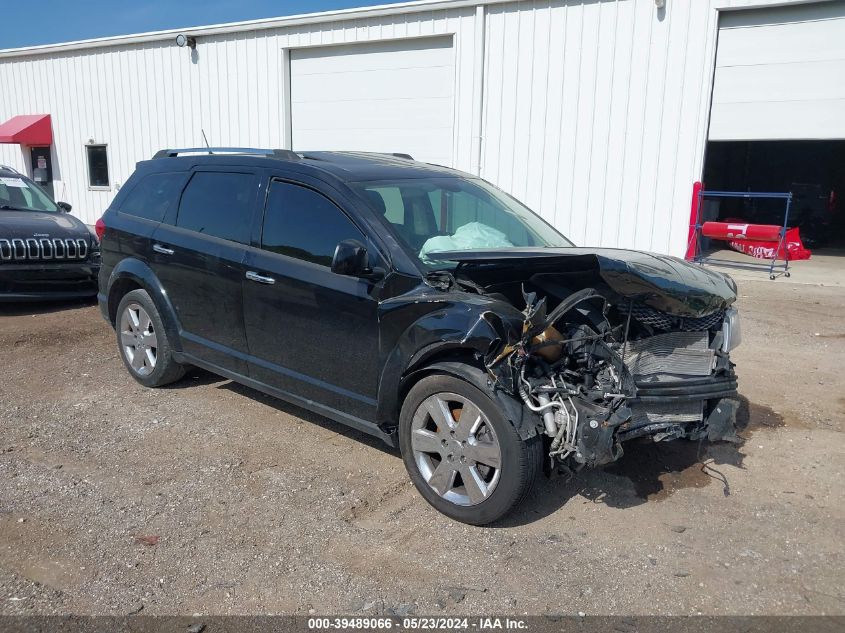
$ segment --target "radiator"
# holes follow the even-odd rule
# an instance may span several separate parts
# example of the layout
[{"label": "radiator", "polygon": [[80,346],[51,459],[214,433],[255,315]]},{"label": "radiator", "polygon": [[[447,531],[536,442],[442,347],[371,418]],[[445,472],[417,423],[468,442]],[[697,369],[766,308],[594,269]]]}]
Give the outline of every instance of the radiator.
[{"label": "radiator", "polygon": [[[637,383],[668,382],[689,378],[710,376],[714,365],[714,351],[709,348],[708,332],[699,332],[674,332],[658,335],[627,343],[624,355],[625,363]],[[702,422],[704,401],[672,403],[631,403],[632,418],[627,428],[632,429],[651,424],[681,424]]]},{"label": "radiator", "polygon": [[708,332],[671,332],[629,342],[624,351],[625,363],[637,382],[662,382],[678,380],[687,377],[705,377],[711,374],[714,364],[714,351],[708,348]]}]

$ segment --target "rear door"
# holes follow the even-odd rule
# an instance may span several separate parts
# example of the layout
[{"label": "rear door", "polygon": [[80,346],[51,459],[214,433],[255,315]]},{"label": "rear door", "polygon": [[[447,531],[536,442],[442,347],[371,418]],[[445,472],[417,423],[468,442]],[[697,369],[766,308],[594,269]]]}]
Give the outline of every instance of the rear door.
[{"label": "rear door", "polygon": [[180,323],[184,351],[198,359],[243,376],[248,374],[246,359],[247,346],[243,320],[242,282],[244,275],[245,244],[249,241],[250,228],[260,187],[259,171],[238,167],[222,168],[200,167],[194,170],[181,196],[179,204],[156,229],[153,235],[152,267],[170,298]]},{"label": "rear door", "polygon": [[[180,194],[190,174],[180,171],[173,172],[155,172],[142,175],[132,183],[127,185],[128,190],[115,201],[110,210],[114,212],[109,221],[109,227],[115,230],[118,243],[119,259],[129,256],[148,262],[153,258],[152,243],[152,235],[169,210],[174,209],[178,203]],[[103,256],[104,262],[113,265],[112,258],[104,251]]]},{"label": "rear door", "polygon": [[315,183],[276,178],[271,181],[267,193],[259,247],[249,249],[246,260],[247,280],[244,285],[245,326],[251,357],[250,373],[253,378],[293,395],[367,421],[375,420],[379,348],[377,313],[377,284],[370,280],[335,274],[329,269],[336,246],[341,240],[354,239],[367,245],[371,266],[385,264],[352,217],[342,209],[343,203]]}]

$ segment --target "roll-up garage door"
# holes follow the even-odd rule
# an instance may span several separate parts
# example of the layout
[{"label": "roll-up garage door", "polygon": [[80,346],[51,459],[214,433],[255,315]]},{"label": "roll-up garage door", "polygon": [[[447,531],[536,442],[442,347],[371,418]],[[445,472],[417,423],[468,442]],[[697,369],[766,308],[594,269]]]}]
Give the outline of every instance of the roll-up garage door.
[{"label": "roll-up garage door", "polygon": [[710,140],[766,140],[845,139],[845,2],[837,1],[785,7],[723,12],[720,18],[719,33],[709,136]]},{"label": "roll-up garage door", "polygon": [[447,165],[452,163],[453,130],[454,55],[451,37],[396,40],[361,44],[310,48],[293,50],[290,57],[292,146],[296,150],[348,150],[409,153],[417,160]]}]

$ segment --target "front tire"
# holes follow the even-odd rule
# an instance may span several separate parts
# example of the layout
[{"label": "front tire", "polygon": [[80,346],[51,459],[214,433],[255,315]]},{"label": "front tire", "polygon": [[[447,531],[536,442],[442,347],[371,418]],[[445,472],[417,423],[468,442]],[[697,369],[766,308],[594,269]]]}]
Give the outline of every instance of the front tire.
[{"label": "front tire", "polygon": [[174,360],[172,347],[165,331],[160,314],[152,299],[145,290],[136,289],[123,296],[118,306],[115,327],[119,351],[124,364],[132,377],[141,384],[148,387],[159,387],[176,381],[184,376],[186,368]]},{"label": "front tire", "polygon": [[476,525],[488,524],[502,517],[516,506],[530,489],[542,462],[542,437],[533,437],[526,441],[521,439],[513,426],[504,416],[499,407],[487,394],[468,382],[447,374],[431,374],[415,384],[405,399],[400,416],[399,439],[403,461],[414,484],[422,496],[441,513],[461,522]]}]

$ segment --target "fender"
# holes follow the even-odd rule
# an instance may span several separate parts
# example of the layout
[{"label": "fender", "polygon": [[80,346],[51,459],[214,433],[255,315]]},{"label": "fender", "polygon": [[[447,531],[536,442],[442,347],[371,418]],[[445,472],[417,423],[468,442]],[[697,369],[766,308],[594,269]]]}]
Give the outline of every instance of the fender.
[{"label": "fender", "polygon": [[[515,327],[522,325],[521,313],[504,303],[474,296],[470,299],[451,300],[427,304],[435,309],[423,315],[401,333],[385,355],[379,380],[377,418],[381,426],[388,428],[397,424],[403,390],[408,383],[406,379],[418,369],[428,366],[432,361],[459,356],[471,362],[475,358],[480,365],[483,359],[515,336]],[[389,340],[390,324],[401,311],[395,304],[380,315],[383,345],[385,338]],[[408,309],[419,309],[418,303],[407,303],[404,307]],[[397,316],[396,321],[401,322],[403,316]]]},{"label": "fender", "polygon": [[180,333],[182,329],[172,304],[167,294],[156,275],[146,263],[136,258],[127,258],[120,261],[110,274],[107,284],[106,299],[110,322],[114,325],[114,313],[117,308],[117,300],[113,296],[113,289],[116,283],[125,280],[131,280],[149,293],[159,311],[169,341],[175,351],[182,351]]}]

